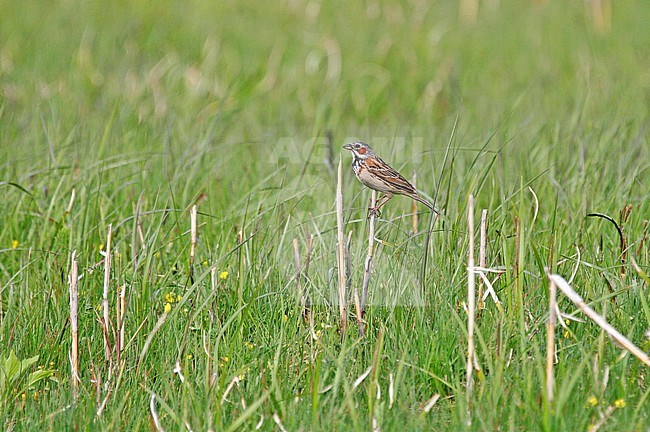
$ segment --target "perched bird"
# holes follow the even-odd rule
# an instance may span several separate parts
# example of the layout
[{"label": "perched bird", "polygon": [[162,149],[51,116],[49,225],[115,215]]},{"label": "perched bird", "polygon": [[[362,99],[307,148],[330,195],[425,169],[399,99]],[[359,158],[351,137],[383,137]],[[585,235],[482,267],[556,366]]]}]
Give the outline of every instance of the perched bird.
[{"label": "perched bird", "polygon": [[395,195],[404,195],[422,203],[436,213],[440,213],[434,206],[419,195],[414,187],[400,174],[375,154],[371,147],[364,143],[360,142],[353,142],[342,147],[345,149],[351,151],[353,156],[352,165],[356,177],[366,186],[383,194],[376,204],[375,208],[369,208],[369,215],[376,214],[380,207],[382,206]]}]

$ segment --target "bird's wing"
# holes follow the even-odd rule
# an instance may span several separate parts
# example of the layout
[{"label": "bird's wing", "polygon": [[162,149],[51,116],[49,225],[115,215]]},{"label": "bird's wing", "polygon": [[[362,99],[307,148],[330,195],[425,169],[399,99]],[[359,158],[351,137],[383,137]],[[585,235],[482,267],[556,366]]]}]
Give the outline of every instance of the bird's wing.
[{"label": "bird's wing", "polygon": [[377,177],[390,186],[396,189],[396,191],[392,193],[411,195],[409,194],[417,194],[415,189],[401,174],[391,167],[380,158],[376,156],[373,158],[367,158],[365,161],[369,173]]}]

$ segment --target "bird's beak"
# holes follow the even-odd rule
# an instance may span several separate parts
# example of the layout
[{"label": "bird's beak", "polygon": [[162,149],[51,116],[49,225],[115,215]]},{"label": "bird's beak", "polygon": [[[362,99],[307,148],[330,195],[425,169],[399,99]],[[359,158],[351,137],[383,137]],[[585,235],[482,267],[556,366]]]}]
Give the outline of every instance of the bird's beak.
[{"label": "bird's beak", "polygon": [[347,145],[343,146],[344,149],[352,151],[352,144],[345,144]]}]

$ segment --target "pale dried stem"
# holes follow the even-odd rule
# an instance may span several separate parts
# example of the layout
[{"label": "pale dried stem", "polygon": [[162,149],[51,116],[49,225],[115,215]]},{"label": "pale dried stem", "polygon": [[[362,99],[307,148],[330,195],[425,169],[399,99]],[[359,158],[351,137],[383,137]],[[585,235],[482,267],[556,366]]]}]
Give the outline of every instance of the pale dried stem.
[{"label": "pale dried stem", "polygon": [[163,313],[158,320],[149,335],[148,335],[138,360],[138,370],[144,358],[155,335],[160,329],[165,322],[168,316],[168,312],[163,312]]},{"label": "pale dried stem", "polygon": [[[486,253],[487,233],[487,209],[483,209],[481,216],[480,235],[479,258],[479,265],[482,269],[487,267]],[[483,278],[480,277],[478,287],[478,308],[479,310],[484,308],[483,295],[483,284],[484,286]]]},{"label": "pale dried stem", "polygon": [[342,183],[342,161],[339,160],[337,175],[336,200],[337,230],[337,253],[339,284],[338,290],[340,317],[340,324],[341,338],[343,339],[347,322],[346,301],[346,293],[345,248],[344,224],[343,217],[343,206]]},{"label": "pale dried stem", "polygon": [[554,371],[555,349],[555,338],[556,316],[557,307],[556,296],[556,286],[553,280],[551,278],[549,285],[549,321],[547,329],[546,363],[546,387],[547,397],[549,405],[553,402],[554,396]]},{"label": "pale dried stem", "polygon": [[468,350],[466,368],[466,374],[467,390],[466,395],[468,403],[470,401],[473,385],[472,377],[474,358],[474,340],[475,300],[475,283],[474,260],[474,205],[472,193],[470,194],[468,200],[468,234],[469,238],[468,255],[468,265],[467,269],[468,273]]},{"label": "pale dried stem", "polygon": [[[365,332],[363,319],[367,302],[368,290],[371,274],[373,257],[374,255],[375,229],[375,213],[371,212],[369,221],[368,234],[368,247],[366,259],[364,265],[364,275],[362,285],[362,290],[360,303],[359,328],[360,336],[363,336]],[[370,207],[375,209],[376,205],[377,192],[373,189],[371,196],[371,200]]]},{"label": "pale dried stem", "polygon": [[[417,203],[415,200],[411,200],[412,208],[412,230],[413,234],[417,234],[419,221],[418,220]],[[415,170],[413,170],[412,183],[412,184],[417,190],[417,174]]]},{"label": "pale dried stem", "polygon": [[164,432],[164,428],[163,428],[158,415],[155,405],[155,400],[156,396],[153,392],[150,399],[150,409],[151,417],[153,421],[153,427],[154,425],[156,431],[159,432]]},{"label": "pale dried stem", "polygon": [[196,251],[197,235],[197,206],[196,204],[191,207],[190,214],[190,221],[191,225],[190,232],[191,236],[190,251],[190,258],[189,260],[190,274],[193,281],[193,270],[195,258]]},{"label": "pale dried stem", "polygon": [[575,292],[565,279],[561,276],[556,274],[548,274],[549,279],[554,282],[559,289],[573,302],[580,308],[582,312],[598,325],[613,339],[623,348],[638,358],[641,362],[650,367],[650,357],[642,350],[635,345],[612,326],[601,316],[588,306],[579,294]]},{"label": "pale dried stem", "polygon": [[73,250],[71,260],[71,270],[69,279],[70,289],[70,312],[71,334],[72,343],[71,350],[71,380],[73,384],[72,391],[73,400],[76,400],[78,393],[79,374],[78,367],[79,362],[78,339],[78,264],[76,254],[76,250]]},{"label": "pale dried stem", "polygon": [[111,352],[109,336],[110,336],[110,324],[109,303],[108,299],[109,293],[110,275],[112,260],[112,252],[111,248],[112,234],[112,224],[108,224],[108,228],[104,261],[105,266],[103,290],[103,316],[105,356],[107,361],[111,363]]}]

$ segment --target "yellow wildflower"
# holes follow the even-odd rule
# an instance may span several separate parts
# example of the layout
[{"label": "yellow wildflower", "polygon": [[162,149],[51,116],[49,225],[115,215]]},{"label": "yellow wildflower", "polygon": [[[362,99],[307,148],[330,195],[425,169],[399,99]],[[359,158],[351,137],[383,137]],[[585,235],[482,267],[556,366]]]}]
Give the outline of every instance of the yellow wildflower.
[{"label": "yellow wildflower", "polygon": [[168,301],[166,304],[165,302],[164,311],[167,315],[168,314],[171,312],[171,308],[172,308],[170,303]]},{"label": "yellow wildflower", "polygon": [[12,249],[16,249],[17,248],[19,244],[18,240],[14,239],[12,242]]},{"label": "yellow wildflower", "polygon": [[225,280],[228,278],[229,272],[227,271],[222,271],[219,276],[220,279]]},{"label": "yellow wildflower", "polygon": [[592,396],[588,399],[588,403],[590,406],[594,406],[598,404],[598,398],[594,397],[596,396]]},{"label": "yellow wildflower", "polygon": [[624,408],[626,405],[626,403],[624,399],[618,399],[614,402],[614,406],[617,408]]}]

